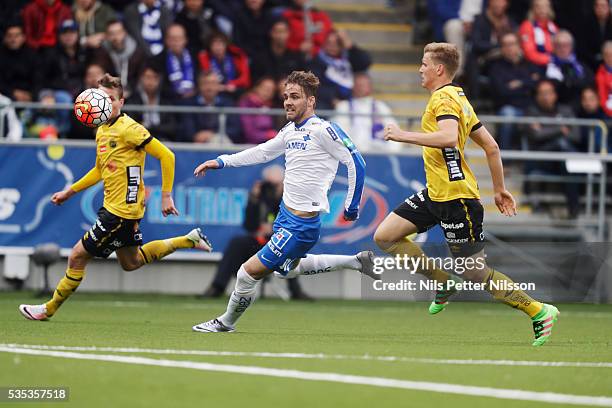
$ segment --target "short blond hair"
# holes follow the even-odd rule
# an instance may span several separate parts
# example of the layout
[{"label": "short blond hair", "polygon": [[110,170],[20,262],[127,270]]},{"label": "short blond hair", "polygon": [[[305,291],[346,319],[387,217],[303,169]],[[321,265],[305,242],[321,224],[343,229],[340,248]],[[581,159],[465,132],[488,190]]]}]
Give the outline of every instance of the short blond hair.
[{"label": "short blond hair", "polygon": [[459,67],[459,58],[460,60],[459,52],[456,45],[448,43],[437,43],[433,42],[426,45],[424,49],[424,54],[429,53],[431,58],[435,63],[443,65],[448,76],[453,79]]}]

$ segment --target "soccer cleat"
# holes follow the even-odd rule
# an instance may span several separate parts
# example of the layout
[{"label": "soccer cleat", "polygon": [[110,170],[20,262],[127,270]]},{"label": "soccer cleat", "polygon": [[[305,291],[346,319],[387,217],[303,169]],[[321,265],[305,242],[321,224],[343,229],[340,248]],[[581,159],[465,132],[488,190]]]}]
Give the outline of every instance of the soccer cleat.
[{"label": "soccer cleat", "polygon": [[18,307],[20,312],[27,320],[36,320],[41,321],[48,320],[49,316],[47,314],[47,310],[45,304],[37,305],[30,305],[22,304]]},{"label": "soccer cleat", "polygon": [[[445,290],[437,290],[436,293],[435,298],[429,306],[429,314],[433,315],[437,314],[445,309],[448,304],[448,299],[458,291],[454,286],[449,289]],[[459,279],[451,275],[449,278],[459,282]]]},{"label": "soccer cleat", "polygon": [[208,239],[202,232],[200,228],[195,228],[186,235],[188,239],[194,242],[194,248],[209,252],[213,251],[212,250],[212,244]]},{"label": "soccer cleat", "polygon": [[193,332],[194,331],[206,333],[217,332],[234,332],[235,328],[224,325],[224,324],[216,318],[205,322],[201,323],[192,327]]},{"label": "soccer cleat", "polygon": [[357,259],[361,264],[362,268],[361,269],[361,273],[370,277],[375,280],[381,280],[380,274],[375,273],[373,269],[374,269],[374,253],[371,251],[362,251],[355,255]]},{"label": "soccer cleat", "polygon": [[547,304],[543,304],[543,308],[537,315],[532,318],[532,321],[535,338],[534,342],[531,344],[534,346],[541,346],[548,341],[552,333],[552,327],[556,322],[560,314],[559,310],[555,306]]}]

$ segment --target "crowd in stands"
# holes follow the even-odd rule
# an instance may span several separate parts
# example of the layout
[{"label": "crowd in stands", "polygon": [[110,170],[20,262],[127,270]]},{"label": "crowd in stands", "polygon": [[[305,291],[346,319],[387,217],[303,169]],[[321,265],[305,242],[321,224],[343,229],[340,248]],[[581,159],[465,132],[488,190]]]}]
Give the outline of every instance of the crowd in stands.
[{"label": "crowd in stands", "polygon": [[[435,40],[453,42],[463,51],[463,70],[458,81],[467,88],[472,101],[487,101],[492,113],[508,117],[533,116],[600,119],[612,119],[612,19],[609,0],[566,1],[562,0],[459,0],[445,1],[427,0]],[[505,125],[499,127],[497,137],[501,148],[570,151],[584,151],[588,145],[584,132],[551,132],[562,138],[551,144],[541,138],[539,131],[522,132],[520,127]],[[542,93],[550,94],[551,104],[542,103]],[[593,96],[598,98],[598,105],[592,104]],[[486,111],[486,102],[479,111]]]},{"label": "crowd in stands", "polygon": [[[357,46],[345,32],[334,29],[331,19],[325,12],[310,7],[305,0],[136,0],[130,1],[88,0],[16,0],[11,2],[0,21],[3,40],[0,50],[0,100],[48,104],[69,103],[84,89],[97,86],[96,81],[105,71],[122,79],[127,104],[151,106],[179,106],[271,108],[282,107],[282,80],[293,70],[313,70],[322,80],[318,109],[333,109],[342,101],[351,100],[356,76],[366,75],[371,62],[369,54]],[[204,143],[215,140],[221,128],[232,143],[260,143],[274,136],[283,119],[268,115],[228,115],[222,124],[218,115],[211,112],[177,114],[149,110],[130,113],[161,139],[170,141]],[[14,139],[22,137],[93,139],[92,130],[78,124],[70,112],[50,109],[18,109],[6,111],[7,123],[4,136]],[[380,131],[369,136],[381,138]]]}]

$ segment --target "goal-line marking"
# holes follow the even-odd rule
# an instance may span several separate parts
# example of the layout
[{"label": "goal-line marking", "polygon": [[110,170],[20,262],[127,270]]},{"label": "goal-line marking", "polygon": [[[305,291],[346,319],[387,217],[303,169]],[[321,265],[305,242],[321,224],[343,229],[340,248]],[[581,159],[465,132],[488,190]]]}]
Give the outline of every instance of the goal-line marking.
[{"label": "goal-line marking", "polygon": [[541,402],[557,404],[561,403],[566,404],[612,407],[612,398],[608,397],[565,394],[485,387],[460,385],[456,384],[401,380],[388,378],[351,375],[323,372],[313,372],[252,366],[241,366],[200,362],[157,359],[133,356],[90,354],[63,351],[41,350],[0,346],[0,352],[40,356],[58,357],[70,359],[114,362],[130,364],[164,367],[185,368],[198,370],[297,379],[301,380],[330,382],[432,392],[494,398],[501,399]]},{"label": "goal-line marking", "polygon": [[474,359],[448,359],[420,358],[393,356],[353,355],[314,353],[268,352],[217,351],[211,350],[193,350],[157,349],[126,347],[67,346],[55,345],[2,344],[1,344],[0,346],[15,348],[24,348],[40,350],[101,352],[155,354],[164,355],[189,355],[223,357],[242,357],[300,359],[331,360],[356,360],[390,362],[399,362],[429,364],[466,365],[518,366],[550,367],[608,368],[612,368],[612,362],[580,362],[558,361],[496,360]]}]

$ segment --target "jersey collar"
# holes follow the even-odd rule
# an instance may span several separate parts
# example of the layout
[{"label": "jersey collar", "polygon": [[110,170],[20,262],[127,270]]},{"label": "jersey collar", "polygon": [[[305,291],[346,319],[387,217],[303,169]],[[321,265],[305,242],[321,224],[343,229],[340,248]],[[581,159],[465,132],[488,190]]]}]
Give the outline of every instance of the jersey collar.
[{"label": "jersey collar", "polygon": [[120,118],[126,114],[124,113],[122,113],[119,115],[114,119],[110,122],[108,124],[109,127],[115,124],[118,120]]},{"label": "jersey collar", "polygon": [[309,118],[303,120],[303,121],[299,123],[295,123],[296,130],[298,128],[299,128],[303,127],[310,119],[315,118],[318,116],[314,115],[310,117],[307,117]]}]

